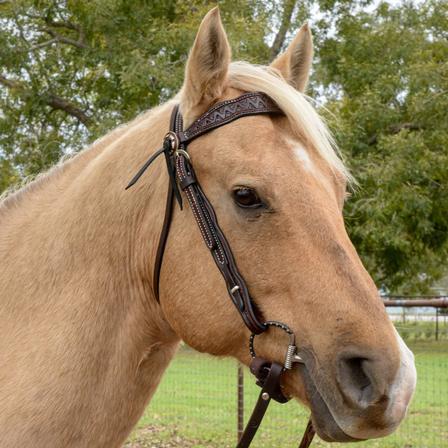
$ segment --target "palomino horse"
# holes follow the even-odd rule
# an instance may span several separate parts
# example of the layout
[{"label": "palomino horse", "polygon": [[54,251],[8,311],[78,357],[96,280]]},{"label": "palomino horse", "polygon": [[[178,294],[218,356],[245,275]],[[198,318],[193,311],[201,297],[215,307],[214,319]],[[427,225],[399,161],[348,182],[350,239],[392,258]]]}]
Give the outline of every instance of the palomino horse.
[{"label": "palomino horse", "polygon": [[[374,285],[345,232],[342,210],[348,173],[335,152],[324,124],[304,97],[312,55],[312,38],[307,26],[302,27],[292,44],[269,68],[230,62],[230,48],[216,8],[204,18],[188,60],[184,87],[175,99],[115,130],[81,153],[2,201],[0,209],[0,298],[0,447],[119,447],[125,440],[154,393],[181,339],[197,350],[219,356],[232,356],[247,364],[251,361],[247,348],[248,331],[228,297],[224,283],[202,240],[188,204],[184,210],[175,208],[160,277],[160,303],[155,299],[152,272],[164,213],[167,176],[164,161],[158,160],[130,192],[123,188],[149,154],[158,148],[169,126],[170,113],[178,101],[187,126],[214,103],[252,91],[264,92],[276,102],[285,115],[259,115],[242,118],[202,136],[189,146],[196,173],[216,213],[261,316],[287,323],[297,336],[298,346],[307,356],[307,376],[296,368],[285,375],[283,390],[310,407],[315,428],[320,436],[329,441],[359,440],[385,436],[395,430],[404,417],[416,384],[413,357],[391,324]],[[284,353],[284,336],[273,330],[260,335],[257,350],[265,359],[282,360]]]}]

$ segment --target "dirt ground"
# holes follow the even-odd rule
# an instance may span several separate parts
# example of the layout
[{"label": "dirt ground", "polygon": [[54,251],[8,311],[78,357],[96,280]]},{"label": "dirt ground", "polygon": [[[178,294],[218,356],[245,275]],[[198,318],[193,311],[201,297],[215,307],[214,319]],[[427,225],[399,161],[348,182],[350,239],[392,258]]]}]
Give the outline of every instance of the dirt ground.
[{"label": "dirt ground", "polygon": [[198,442],[194,440],[188,440],[181,437],[174,431],[167,432],[166,428],[151,425],[134,431],[129,440],[125,444],[122,448],[176,448],[180,447],[187,448],[198,446]]}]

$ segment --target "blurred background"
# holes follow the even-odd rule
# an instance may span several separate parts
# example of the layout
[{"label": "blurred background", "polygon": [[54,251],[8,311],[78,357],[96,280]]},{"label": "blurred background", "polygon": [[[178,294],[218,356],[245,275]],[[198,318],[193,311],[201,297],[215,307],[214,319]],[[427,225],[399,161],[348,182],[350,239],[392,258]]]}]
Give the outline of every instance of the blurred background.
[{"label": "blurred background", "polygon": [[[384,296],[397,295],[409,299],[421,295],[448,296],[448,2],[444,0],[411,1],[327,0],[227,0],[221,1],[93,0],[0,0],[0,193],[42,172],[65,156],[78,151],[117,126],[173,96],[182,85],[185,62],[199,24],[205,13],[218,3],[235,59],[266,65],[285,48],[301,24],[308,21],[314,35],[315,61],[308,93],[331,128],[345,160],[359,184],[346,200],[345,217],[349,233],[362,259]],[[129,446],[209,446],[233,446],[236,423],[237,366],[231,361],[219,361],[201,357],[184,346],[172,365],[149,413],[144,417]],[[396,325],[417,354],[420,382],[412,421],[418,432],[367,445],[386,447],[447,447],[448,395],[448,347],[446,333],[446,308],[422,308],[394,308]],[[295,426],[289,419],[301,418],[293,410],[271,420],[272,445]],[[222,394],[229,398],[224,416],[214,405]],[[257,394],[250,383],[245,392],[250,403]],[[157,432],[160,441],[151,445]],[[197,376],[184,374],[197,371]]]}]

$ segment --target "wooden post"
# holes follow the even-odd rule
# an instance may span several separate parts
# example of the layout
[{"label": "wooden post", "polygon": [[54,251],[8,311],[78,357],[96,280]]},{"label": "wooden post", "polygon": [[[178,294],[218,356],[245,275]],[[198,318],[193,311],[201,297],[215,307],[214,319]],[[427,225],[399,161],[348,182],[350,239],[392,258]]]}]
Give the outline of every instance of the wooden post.
[{"label": "wooden post", "polygon": [[436,307],[436,325],[435,338],[437,342],[439,338],[439,323],[438,319],[439,315],[439,308]]},{"label": "wooden post", "polygon": [[242,365],[238,362],[237,377],[237,441],[239,442],[244,430],[244,374]]}]

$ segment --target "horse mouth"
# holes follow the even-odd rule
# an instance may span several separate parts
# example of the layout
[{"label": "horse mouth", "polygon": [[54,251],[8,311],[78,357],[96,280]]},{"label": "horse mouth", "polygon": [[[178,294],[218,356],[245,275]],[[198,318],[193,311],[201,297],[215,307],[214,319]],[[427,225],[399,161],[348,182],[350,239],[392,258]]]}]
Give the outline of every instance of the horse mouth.
[{"label": "horse mouth", "polygon": [[311,415],[314,429],[320,438],[328,442],[357,442],[365,440],[363,439],[353,438],[345,433],[337,423],[330,410],[316,386],[305,365],[300,367],[302,377],[304,381],[307,396],[310,403]]}]

